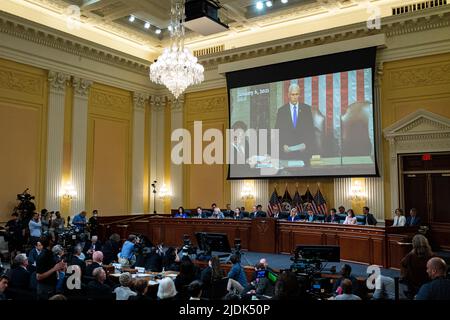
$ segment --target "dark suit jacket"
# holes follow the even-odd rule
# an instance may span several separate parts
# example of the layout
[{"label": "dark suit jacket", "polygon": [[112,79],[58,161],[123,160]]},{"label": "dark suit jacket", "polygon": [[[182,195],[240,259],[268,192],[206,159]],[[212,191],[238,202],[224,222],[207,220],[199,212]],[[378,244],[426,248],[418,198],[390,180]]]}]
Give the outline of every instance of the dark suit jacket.
[{"label": "dark suit jacket", "polygon": [[262,211],[258,211],[256,212],[252,212],[251,214],[251,218],[256,218],[267,217],[267,216],[266,212]]},{"label": "dark suit jacket", "polygon": [[[73,255],[71,260],[69,264],[70,265],[76,265],[80,267],[83,276],[86,272],[86,265],[85,261],[84,261],[80,259],[77,256]],[[91,273],[92,275],[92,272]]]},{"label": "dark suit jacket", "polygon": [[340,220],[338,216],[335,214],[334,216],[330,215],[326,215],[324,219],[325,222],[329,222],[330,223],[334,222],[339,223]]},{"label": "dark suit jacket", "polygon": [[[250,156],[250,152],[248,139],[246,138],[242,149],[238,150],[231,142],[229,153],[230,151],[230,177],[246,177],[252,175],[251,170],[253,170],[247,162]],[[232,164],[231,162],[232,159]]]},{"label": "dark suit jacket", "polygon": [[102,245],[100,241],[97,241],[95,244],[95,246],[93,246],[91,241],[89,240],[87,241],[86,242],[83,251],[84,252],[86,253],[89,249],[95,249],[95,251],[101,251],[102,247]]},{"label": "dark suit jacket", "polygon": [[366,217],[365,222],[369,225],[375,225],[377,224],[377,220],[376,219],[372,213],[368,213]]},{"label": "dark suit jacket", "polygon": [[[307,166],[311,157],[316,151],[315,134],[313,121],[311,107],[305,104],[299,103],[298,106],[298,111],[297,123],[295,127],[293,126],[291,112],[289,103],[278,109],[275,127],[275,129],[279,129],[279,135],[280,159],[289,160],[303,160]],[[283,147],[284,145],[293,146],[303,143],[307,146],[303,152],[297,151],[285,153]]]},{"label": "dark suit jacket", "polygon": [[99,267],[101,267],[101,265],[96,262],[92,262],[91,264],[86,267],[85,272],[83,275],[90,277],[92,277],[92,274],[93,270]]},{"label": "dark suit jacket", "polygon": [[412,217],[410,216],[407,217],[405,226],[417,226],[421,225],[421,219],[420,217],[416,215],[414,219],[414,221],[412,221]]},{"label": "dark suit jacket", "polygon": [[8,284],[10,288],[28,289],[30,285],[30,272],[27,270],[21,267],[16,267],[10,271],[9,278],[9,282]]},{"label": "dark suit jacket", "polygon": [[112,288],[105,284],[103,284],[95,280],[89,282],[87,290],[89,298],[95,300],[112,300],[114,296],[112,292]]}]

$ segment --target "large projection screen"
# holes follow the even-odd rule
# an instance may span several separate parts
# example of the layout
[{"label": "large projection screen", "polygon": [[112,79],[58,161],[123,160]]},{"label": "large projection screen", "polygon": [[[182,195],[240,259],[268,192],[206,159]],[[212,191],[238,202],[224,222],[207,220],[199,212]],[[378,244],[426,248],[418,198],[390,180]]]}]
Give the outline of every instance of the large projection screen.
[{"label": "large projection screen", "polygon": [[230,129],[227,142],[227,155],[230,179],[261,178],[315,177],[322,176],[374,176],[378,175],[376,159],[376,137],[374,121],[373,84],[376,48],[358,50],[227,73],[229,105]]}]

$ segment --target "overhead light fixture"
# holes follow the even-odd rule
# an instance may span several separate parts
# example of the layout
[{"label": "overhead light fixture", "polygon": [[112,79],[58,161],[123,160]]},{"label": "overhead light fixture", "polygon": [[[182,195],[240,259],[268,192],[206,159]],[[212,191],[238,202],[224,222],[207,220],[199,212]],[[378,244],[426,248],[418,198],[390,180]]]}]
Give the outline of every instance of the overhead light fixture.
[{"label": "overhead light fixture", "polygon": [[155,33],[159,35],[160,33],[161,35],[161,29],[157,28],[155,31]]},{"label": "overhead light fixture", "polygon": [[172,26],[170,25],[169,24],[168,29],[171,33],[172,31]]},{"label": "overhead light fixture", "polygon": [[266,1],[265,3],[266,7],[270,7],[268,8],[272,7],[273,3],[272,5],[272,1]]},{"label": "overhead light fixture", "polygon": [[154,83],[165,85],[177,100],[179,95],[183,93],[188,86],[201,83],[204,79],[204,68],[192,54],[184,45],[185,29],[184,31],[185,9],[185,0],[172,0],[171,5],[171,22],[172,30],[170,33],[171,44],[169,48],[165,48],[162,54],[150,67],[150,78]]},{"label": "overhead light fixture", "polygon": [[149,29],[150,27],[150,23],[148,22],[146,22],[144,26],[145,29]]},{"label": "overhead light fixture", "polygon": [[262,1],[258,1],[256,4],[256,8],[259,10],[262,10],[264,6],[263,2]]},{"label": "overhead light fixture", "polygon": [[131,15],[130,14],[129,21],[130,22],[134,22],[135,20],[135,16]]},{"label": "overhead light fixture", "polygon": [[285,4],[288,3],[288,0],[281,0],[281,3]]}]

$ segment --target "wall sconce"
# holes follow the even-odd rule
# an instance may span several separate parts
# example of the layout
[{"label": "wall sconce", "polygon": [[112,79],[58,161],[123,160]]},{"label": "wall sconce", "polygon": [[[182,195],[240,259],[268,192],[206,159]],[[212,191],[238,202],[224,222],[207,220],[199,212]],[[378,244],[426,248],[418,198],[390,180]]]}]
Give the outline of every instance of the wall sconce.
[{"label": "wall sconce", "polygon": [[253,185],[252,187],[250,184],[245,184],[242,189],[241,191],[241,195],[242,199],[251,200],[249,199],[254,199],[255,195],[254,197]]},{"label": "wall sconce", "polygon": [[351,184],[350,196],[352,200],[364,200],[365,198],[365,187],[363,181],[354,179],[352,179]]},{"label": "wall sconce", "polygon": [[69,182],[65,184],[65,185],[62,189],[61,193],[61,197],[64,199],[71,200],[75,197],[76,197],[77,193],[72,183]]},{"label": "wall sconce", "polygon": [[170,199],[172,197],[172,193],[170,189],[170,187],[168,187],[164,184],[163,184],[159,191],[159,198],[163,200]]}]

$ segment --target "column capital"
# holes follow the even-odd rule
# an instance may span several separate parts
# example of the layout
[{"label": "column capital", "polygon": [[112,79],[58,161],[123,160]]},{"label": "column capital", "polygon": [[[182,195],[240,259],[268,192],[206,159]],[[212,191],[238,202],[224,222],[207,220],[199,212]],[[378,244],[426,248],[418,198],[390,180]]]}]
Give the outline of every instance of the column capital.
[{"label": "column capital", "polygon": [[77,77],[73,77],[72,81],[72,85],[74,89],[74,94],[79,96],[86,97],[88,96],[89,90],[93,83],[93,81]]},{"label": "column capital", "polygon": [[141,92],[133,92],[133,106],[134,110],[144,110],[145,108],[146,101],[149,99],[149,95],[145,93]]},{"label": "column capital", "polygon": [[67,82],[70,78],[71,77],[67,74],[61,72],[50,70],[48,74],[48,81],[50,86],[50,90],[54,92],[64,93]]},{"label": "column capital", "polygon": [[163,110],[165,106],[165,98],[164,96],[156,95],[150,95],[149,99],[150,103],[150,107],[156,111],[158,111],[158,112]]},{"label": "column capital", "polygon": [[169,100],[171,104],[171,110],[175,112],[180,112],[183,110],[185,95],[183,94],[176,99],[174,97],[170,97]]}]

